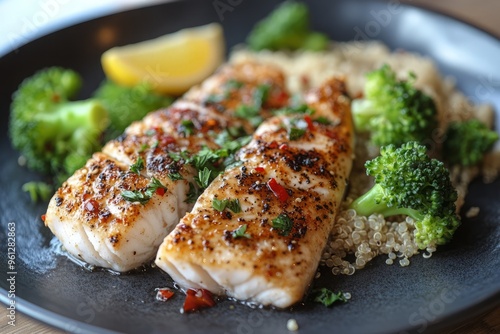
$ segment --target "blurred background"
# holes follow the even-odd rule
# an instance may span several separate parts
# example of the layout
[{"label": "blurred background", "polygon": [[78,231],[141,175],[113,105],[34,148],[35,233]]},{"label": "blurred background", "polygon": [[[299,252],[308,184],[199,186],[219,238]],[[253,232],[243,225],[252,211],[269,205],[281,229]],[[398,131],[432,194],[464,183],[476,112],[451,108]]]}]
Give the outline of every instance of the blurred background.
[{"label": "blurred background", "polygon": [[[129,9],[165,2],[173,0],[87,0],[83,1],[69,0],[0,0],[0,56],[36,38],[73,24],[101,16]],[[442,11],[459,17],[489,31],[496,32],[496,36],[500,36],[500,20],[497,19],[500,12],[500,0],[483,0],[479,1],[465,0],[400,0],[404,2],[424,6]]]}]

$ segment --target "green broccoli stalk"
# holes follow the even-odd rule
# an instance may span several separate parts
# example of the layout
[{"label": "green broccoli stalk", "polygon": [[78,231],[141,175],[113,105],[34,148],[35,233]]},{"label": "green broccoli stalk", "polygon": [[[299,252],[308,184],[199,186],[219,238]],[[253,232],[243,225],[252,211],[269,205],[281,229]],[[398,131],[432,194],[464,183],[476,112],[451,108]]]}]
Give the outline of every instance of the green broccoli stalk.
[{"label": "green broccoli stalk", "polygon": [[371,140],[375,145],[380,146],[392,144],[398,146],[410,141],[424,142],[431,137],[432,131],[437,128],[437,110],[433,100],[428,96],[413,86],[415,76],[411,73],[408,81],[397,81],[395,72],[387,65],[383,65],[380,69],[371,72],[367,74],[363,98],[353,100],[352,105],[353,118],[356,131],[370,133]]},{"label": "green broccoli stalk", "polygon": [[26,159],[27,166],[33,170],[63,178],[65,178],[84,165],[92,153],[100,149],[101,145],[100,138],[108,123],[108,117],[106,111],[100,103],[94,99],[72,102],[68,100],[79,91],[81,84],[81,77],[74,71],[57,67],[52,67],[40,71],[23,81],[13,96],[9,126],[10,137],[13,145]]},{"label": "green broccoli stalk", "polygon": [[499,137],[498,133],[489,129],[486,125],[476,119],[463,122],[452,122],[448,127],[446,135],[446,139],[443,144],[443,157],[448,164],[455,165],[470,166],[475,165],[481,161],[485,153],[490,150]]},{"label": "green broccoli stalk", "polygon": [[398,148],[392,145],[382,147],[380,155],[374,159],[366,162],[367,174],[375,178],[375,185],[366,193],[351,203],[350,208],[354,209],[359,215],[366,216],[376,213],[381,214],[385,217],[397,215],[407,215],[414,219],[415,223],[414,237],[417,244],[420,249],[445,243],[449,241],[460,224],[460,220],[456,213],[455,202],[458,194],[451,184],[449,173],[443,163],[435,159],[431,159],[426,152],[426,147],[415,142],[409,142]]},{"label": "green broccoli stalk", "polygon": [[277,50],[286,49],[290,50],[303,49],[318,51],[326,49],[329,39],[325,34],[311,31],[309,23],[309,12],[308,8],[305,4],[291,1],[288,1],[283,3],[272,12],[265,18],[257,23],[247,38],[247,42],[250,48],[257,51],[262,49]]},{"label": "green broccoli stalk", "polygon": [[94,93],[93,97],[102,103],[109,115],[110,123],[105,136],[106,140],[114,139],[123,133],[126,127],[134,121],[142,119],[147,113],[161,108],[166,107],[172,103],[173,98],[157,94],[145,83],[132,87],[126,87],[118,85],[106,79]]}]

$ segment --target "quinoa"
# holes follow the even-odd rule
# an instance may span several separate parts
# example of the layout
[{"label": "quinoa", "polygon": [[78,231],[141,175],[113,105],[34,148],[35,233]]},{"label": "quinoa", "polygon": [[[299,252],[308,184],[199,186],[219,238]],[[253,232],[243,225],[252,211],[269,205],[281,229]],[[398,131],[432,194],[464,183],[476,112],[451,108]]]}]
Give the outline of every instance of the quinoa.
[{"label": "quinoa", "polygon": [[[282,69],[287,76],[287,85],[291,92],[298,94],[317,86],[331,77],[344,77],[349,95],[354,98],[362,96],[366,73],[376,69],[386,62],[395,71],[398,78],[407,79],[410,71],[416,75],[415,86],[434,99],[438,113],[438,125],[429,141],[431,157],[439,158],[447,124],[453,121],[463,121],[475,118],[480,120],[490,128],[494,127],[494,112],[492,106],[487,104],[474,104],[461,92],[457,89],[453,78],[442,76],[433,61],[427,57],[402,50],[392,51],[382,43],[377,41],[367,42],[333,42],[327,51],[320,52],[302,51],[290,52],[282,51],[274,52],[265,50],[256,52],[241,48],[233,49],[230,62],[257,61],[272,64]],[[391,265],[409,266],[411,256],[421,253],[424,258],[429,258],[436,249],[435,245],[429,245],[425,251],[420,251],[413,238],[414,222],[410,217],[392,217],[384,219],[382,215],[372,215],[368,217],[358,216],[354,210],[348,209],[348,205],[372,186],[372,181],[366,174],[364,166],[366,161],[378,155],[378,148],[371,145],[368,139],[358,134],[356,139],[355,158],[349,182],[349,190],[336,221],[321,259],[320,264],[329,268],[334,275],[343,274],[351,275],[379,255],[387,255],[386,264]],[[450,178],[458,193],[457,212],[462,208],[470,182],[482,174],[484,182],[493,182],[500,174],[500,142],[490,152],[488,152],[480,165],[469,167],[454,166],[450,171]],[[468,212],[467,217],[477,215],[479,208]]]}]

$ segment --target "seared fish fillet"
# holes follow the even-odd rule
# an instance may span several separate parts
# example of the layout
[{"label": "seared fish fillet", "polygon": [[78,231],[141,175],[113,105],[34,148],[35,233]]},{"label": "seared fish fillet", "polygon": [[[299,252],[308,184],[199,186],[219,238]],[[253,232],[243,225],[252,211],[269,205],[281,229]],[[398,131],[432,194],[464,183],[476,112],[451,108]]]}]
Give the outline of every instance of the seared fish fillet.
[{"label": "seared fish fillet", "polygon": [[[223,144],[217,138],[232,129],[240,135],[253,132],[255,127],[247,118],[234,116],[239,105],[251,105],[256,114],[266,116],[276,104],[276,96],[286,96],[283,74],[272,67],[251,63],[223,68],[209,80],[215,84],[193,88],[191,92],[168,108],[151,113],[139,122],[133,123],[122,136],[106,144],[101,153],[97,153],[79,170],[64,183],[50,201],[45,218],[45,223],[57,237],[70,254],[90,264],[122,272],[128,271],[154,259],[158,247],[166,236],[192,207],[199,191],[194,180],[199,172],[190,164],[186,163],[186,156],[191,157],[203,149],[219,149]],[[262,89],[263,84],[267,95],[257,103],[252,104]],[[288,101],[285,97],[282,105]]]},{"label": "seared fish fillet", "polygon": [[344,83],[333,79],[319,89],[308,94],[305,99],[309,107],[315,111],[312,116],[301,114],[276,116],[264,122],[255,133],[252,141],[238,153],[243,165],[227,170],[216,178],[199,198],[194,207],[165,239],[158,252],[155,263],[184,288],[206,289],[214,293],[252,302],[284,308],[301,300],[314,275],[340,205],[351,169],[353,154],[353,127],[351,122],[350,103],[345,94]]}]

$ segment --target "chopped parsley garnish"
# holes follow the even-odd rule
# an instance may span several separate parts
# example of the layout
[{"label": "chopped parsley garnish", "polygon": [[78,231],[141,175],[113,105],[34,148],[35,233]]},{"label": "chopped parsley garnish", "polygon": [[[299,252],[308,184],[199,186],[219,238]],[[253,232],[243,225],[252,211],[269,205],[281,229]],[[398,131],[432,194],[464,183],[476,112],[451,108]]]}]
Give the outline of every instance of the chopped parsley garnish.
[{"label": "chopped parsley garnish", "polygon": [[305,104],[299,104],[301,105],[290,106],[275,110],[274,113],[276,115],[281,115],[300,114],[305,114],[312,115],[316,111]]},{"label": "chopped parsley garnish", "polygon": [[[221,173],[229,166],[235,166],[240,162],[235,160],[235,152],[245,145],[251,140],[251,135],[242,137],[231,139],[223,143],[219,143],[222,147],[216,150],[213,150],[205,146],[197,153],[192,155],[187,151],[183,151],[178,153],[170,152],[169,156],[176,162],[182,161],[186,164],[193,166],[199,172],[195,179],[195,184],[191,184],[187,202],[191,203],[195,202],[200,193],[204,189]],[[237,130],[228,128],[226,138],[229,136],[243,130]],[[222,141],[222,138],[217,140]]]},{"label": "chopped parsley garnish", "polygon": [[131,191],[127,190],[122,192],[121,191],[121,196],[126,200],[130,202],[138,202],[144,205],[145,204],[153,197],[145,192],[142,192],[137,190],[135,191]]},{"label": "chopped parsley garnish", "polygon": [[247,119],[252,125],[252,126],[256,127],[261,123],[263,122],[263,118],[260,114],[260,107],[251,105],[240,105],[236,108],[235,112],[235,116],[241,118]]},{"label": "chopped parsley garnish", "polygon": [[207,96],[203,101],[204,104],[214,104],[222,102],[226,97],[227,96],[215,94],[211,94]]},{"label": "chopped parsley garnish", "polygon": [[320,124],[327,125],[333,124],[332,123],[330,120],[323,116],[321,116],[319,117],[315,119],[314,118],[314,122],[316,122]]},{"label": "chopped parsley garnish", "polygon": [[201,194],[202,191],[198,188],[191,182],[189,184],[189,188],[185,202],[188,203],[195,203],[198,198]]},{"label": "chopped parsley garnish", "polygon": [[253,97],[254,101],[254,105],[260,109],[266,101],[268,98],[271,87],[270,85],[266,84],[262,84],[258,86],[257,86],[254,92]]},{"label": "chopped parsley garnish", "polygon": [[215,138],[215,143],[222,147],[226,146],[227,145],[231,142],[239,138],[243,137],[247,135],[243,127],[228,127],[221,132],[216,135]]},{"label": "chopped parsley garnish", "polygon": [[280,214],[278,217],[272,220],[272,226],[273,228],[278,230],[280,235],[284,236],[288,236],[291,231],[293,227],[293,219],[289,218],[287,214]]},{"label": "chopped parsley garnish", "polygon": [[140,173],[144,168],[144,162],[143,158],[139,156],[136,162],[130,166],[130,171],[136,174],[140,175]]},{"label": "chopped parsley garnish", "polygon": [[263,122],[263,118],[260,114],[260,110],[267,99],[271,88],[271,86],[267,84],[263,84],[256,87],[253,94],[253,103],[250,105],[240,105],[236,108],[235,115],[237,117],[247,119],[252,125],[252,126],[256,127]]},{"label": "chopped parsley garnish", "polygon": [[251,238],[251,237],[247,232],[246,234],[247,224],[242,224],[244,225],[240,225],[237,229],[232,232],[232,237],[234,238],[238,238],[242,237],[247,238]]},{"label": "chopped parsley garnish", "polygon": [[198,170],[198,175],[194,177],[194,179],[197,185],[202,189],[206,189],[213,179],[211,176],[212,176],[212,172],[208,167],[204,167],[203,170]]},{"label": "chopped parsley garnish", "polygon": [[157,131],[154,129],[150,129],[148,130],[144,133],[148,136],[152,136],[156,135]]},{"label": "chopped parsley garnish", "polygon": [[159,189],[167,190],[167,188],[157,179],[153,177],[145,191],[136,190],[132,191],[128,190],[121,192],[121,196],[126,200],[132,202],[138,202],[144,205],[148,202],[157,191]]},{"label": "chopped parsley garnish", "polygon": [[335,293],[330,290],[326,288],[323,288],[319,289],[313,290],[312,296],[314,297],[314,301],[317,302],[321,303],[327,307],[331,306],[334,303],[338,301],[347,302],[347,298],[345,297],[344,293],[341,292]]},{"label": "chopped parsley garnish", "polygon": [[178,172],[173,172],[175,173],[168,173],[168,177],[173,181],[182,180],[184,179],[182,175]]},{"label": "chopped parsley garnish", "polygon": [[236,90],[241,88],[242,86],[243,88],[244,83],[234,79],[229,79],[224,85],[224,87],[228,90]]},{"label": "chopped parsley garnish", "polygon": [[194,134],[195,130],[195,128],[194,124],[192,120],[182,120],[181,123],[180,130],[186,137],[191,135]]},{"label": "chopped parsley garnish", "polygon": [[288,134],[289,140],[296,140],[300,139],[305,133],[306,131],[307,130],[294,127],[291,127],[289,130]]},{"label": "chopped parsley garnish", "polygon": [[39,200],[44,201],[48,201],[52,196],[54,192],[53,186],[47,183],[43,182],[30,181],[22,185],[22,191],[29,193],[30,196],[33,203],[37,203]]},{"label": "chopped parsley garnish", "polygon": [[189,157],[189,152],[187,151],[182,151],[179,153],[173,152],[169,152],[169,157],[173,159],[176,162],[178,162],[182,160],[187,161],[188,161]]},{"label": "chopped parsley garnish", "polygon": [[147,149],[149,148],[149,145],[145,143],[140,146],[142,147],[140,147],[138,152],[141,153],[142,153]]},{"label": "chopped parsley garnish", "polygon": [[241,212],[241,207],[238,199],[231,200],[229,199],[224,199],[220,200],[216,198],[215,197],[212,201],[212,207],[216,210],[220,212],[224,211],[227,208],[233,212],[233,213],[237,213]]},{"label": "chopped parsley garnish", "polygon": [[230,97],[230,95],[231,91],[236,90],[240,88],[244,85],[243,83],[233,79],[227,81],[224,85],[224,92],[220,94],[211,94],[206,97],[203,101],[204,104],[216,104],[222,102]]}]

